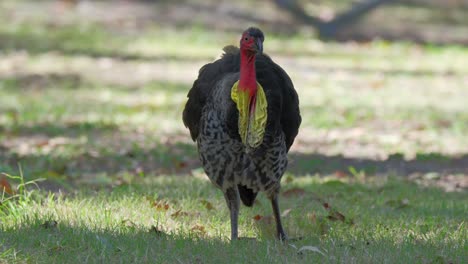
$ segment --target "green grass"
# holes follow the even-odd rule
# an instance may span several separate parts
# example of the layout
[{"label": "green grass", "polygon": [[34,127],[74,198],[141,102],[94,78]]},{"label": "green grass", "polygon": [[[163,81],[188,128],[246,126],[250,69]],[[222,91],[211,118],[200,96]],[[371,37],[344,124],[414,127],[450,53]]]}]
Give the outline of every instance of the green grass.
[{"label": "green grass", "polygon": [[[253,208],[241,208],[240,235],[258,239],[229,243],[229,218],[222,194],[206,180],[199,178],[160,177],[139,179],[132,183],[125,182],[109,190],[94,191],[86,188],[71,195],[49,194],[39,191],[27,191],[17,199],[2,203],[1,224],[2,237],[0,243],[3,252],[0,257],[5,261],[53,263],[74,262],[153,262],[164,263],[171,262],[236,263],[255,262],[291,263],[317,261],[322,262],[370,263],[407,263],[411,262],[432,263],[466,263],[467,243],[466,215],[468,199],[465,193],[447,193],[437,189],[423,188],[400,179],[371,179],[362,184],[355,180],[339,181],[332,178],[324,179],[309,176],[291,179],[282,187],[286,192],[281,197],[281,209],[291,211],[283,218],[290,237],[304,237],[299,241],[283,243],[275,241],[269,201],[261,195]],[[328,217],[331,213],[324,208],[324,202],[345,216],[345,221],[332,221]],[[298,254],[298,249],[304,246],[315,246],[325,255],[308,251]],[[256,215],[265,217],[258,221],[254,219]],[[289,196],[287,190],[296,189]]]},{"label": "green grass", "polygon": [[[23,168],[22,178],[6,178],[18,192],[18,196],[0,195],[0,262],[39,263],[99,262],[110,263],[271,263],[467,263],[466,219],[468,199],[466,190],[468,139],[468,117],[466,80],[468,75],[468,48],[456,45],[436,46],[401,42],[339,43],[318,41],[310,34],[283,34],[270,25],[262,25],[266,32],[265,51],[289,73],[299,94],[303,123],[296,143],[291,150],[289,171],[284,180],[280,206],[287,215],[283,218],[290,237],[304,236],[302,240],[282,244],[274,239],[269,201],[261,195],[253,208],[241,208],[240,236],[257,237],[255,241],[229,241],[229,218],[222,194],[205,179],[198,161],[196,148],[181,120],[186,95],[201,66],[217,57],[224,45],[238,43],[238,32],[215,30],[196,23],[173,27],[153,23],[138,25],[140,16],[134,17],[137,28],[122,26],[123,22],[82,17],[72,9],[49,17],[45,5],[31,6],[43,11],[28,12],[26,1],[1,1],[0,7],[0,172],[18,176],[18,163]],[[298,252],[303,245],[317,247],[323,254],[311,251]],[[420,15],[413,17],[418,21],[427,16],[429,7],[422,7]],[[435,185],[460,192],[447,192],[430,186]],[[36,187],[23,184],[41,178]],[[331,204],[333,211],[324,208],[324,203]],[[249,6],[251,1],[242,1],[242,6]],[[336,7],[346,7],[343,0]]]}]

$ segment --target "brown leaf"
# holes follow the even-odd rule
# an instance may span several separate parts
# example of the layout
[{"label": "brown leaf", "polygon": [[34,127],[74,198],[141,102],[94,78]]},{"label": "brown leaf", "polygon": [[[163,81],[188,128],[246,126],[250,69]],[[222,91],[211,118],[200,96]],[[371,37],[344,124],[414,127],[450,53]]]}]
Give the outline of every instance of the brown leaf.
[{"label": "brown leaf", "polygon": [[301,188],[292,188],[290,189],[285,191],[281,194],[285,197],[300,196],[301,196],[305,194],[305,190]]},{"label": "brown leaf", "polygon": [[327,217],[329,220],[334,221],[340,221],[345,222],[345,216],[339,212],[335,210],[332,210],[328,216]]},{"label": "brown leaf", "polygon": [[0,193],[4,193],[3,192],[10,195],[14,195],[15,193],[12,188],[9,182],[8,181],[7,177],[4,175],[3,174],[0,178]]},{"label": "brown leaf", "polygon": [[188,165],[186,161],[182,161],[178,159],[174,158],[172,158],[172,163],[173,163],[175,168],[179,169],[183,169],[187,167]]},{"label": "brown leaf", "polygon": [[309,214],[308,212],[307,217],[311,222],[316,223],[317,220],[316,213],[314,212],[310,213]]},{"label": "brown leaf", "polygon": [[209,201],[205,200],[201,200],[201,202],[205,207],[207,210],[213,210],[214,208],[214,206]]},{"label": "brown leaf", "polygon": [[256,221],[258,221],[262,219],[263,217],[262,216],[257,214],[258,215],[256,215],[252,218]]},{"label": "brown leaf", "polygon": [[257,222],[258,224],[263,225],[273,225],[275,222],[274,217],[272,215],[268,215],[266,216],[262,216]]},{"label": "brown leaf", "polygon": [[188,166],[187,162],[183,161],[181,161],[177,163],[177,167],[180,169],[186,168]]},{"label": "brown leaf", "polygon": [[254,224],[255,226],[262,235],[262,236],[269,237],[274,237],[276,233],[276,229],[275,220],[273,216],[271,215],[267,215],[265,216],[261,216],[258,221],[254,218],[255,219]]},{"label": "brown leaf", "polygon": [[336,177],[339,178],[346,178],[347,176],[347,174],[345,172],[341,171],[336,171],[335,174]]},{"label": "brown leaf", "polygon": [[345,216],[336,210],[331,207],[329,203],[325,202],[322,205],[329,213],[327,217],[330,221],[340,221],[345,222],[346,218]]},{"label": "brown leaf", "polygon": [[42,140],[35,143],[36,147],[43,147],[49,145],[50,141],[48,139],[44,139],[46,140]]},{"label": "brown leaf", "polygon": [[153,205],[151,206],[157,209],[155,210],[162,211],[166,211],[168,210],[170,206],[169,205],[166,201],[160,200],[157,200],[153,201],[151,205]]},{"label": "brown leaf", "polygon": [[186,216],[190,215],[188,213],[183,211],[180,209],[175,212],[171,214],[171,218],[172,217],[176,218],[182,216]]},{"label": "brown leaf", "polygon": [[205,228],[203,225],[197,224],[193,226],[192,226],[190,230],[196,232],[203,234],[205,234],[206,233]]}]

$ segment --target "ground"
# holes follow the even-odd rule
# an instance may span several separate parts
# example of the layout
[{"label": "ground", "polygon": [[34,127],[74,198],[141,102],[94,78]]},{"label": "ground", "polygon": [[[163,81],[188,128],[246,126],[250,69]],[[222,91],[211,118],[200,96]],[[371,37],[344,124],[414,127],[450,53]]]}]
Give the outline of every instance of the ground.
[{"label": "ground", "polygon": [[[288,262],[315,261],[370,263],[398,260],[402,262],[467,263],[466,222],[468,198],[468,109],[466,105],[468,76],[468,49],[459,45],[436,46],[378,40],[366,43],[346,42],[322,42],[307,33],[284,34],[283,26],[274,31],[276,25],[288,25],[290,18],[278,15],[279,19],[256,21],[246,14],[250,1],[239,3],[242,13],[232,13],[229,4],[205,6],[217,15],[187,26],[187,15],[200,6],[121,2],[124,6],[86,1],[77,6],[66,4],[73,1],[44,2],[4,1],[0,5],[0,67],[0,173],[0,186],[13,185],[0,202],[0,262],[88,262],[115,261],[204,263],[224,261],[226,257],[233,262]],[[266,29],[265,51],[291,75],[300,98],[303,125],[290,154],[290,167],[284,179],[280,204],[290,236],[304,239],[282,244],[273,239],[269,203],[262,195],[252,209],[241,208],[240,236],[258,237],[257,241],[240,241],[232,244],[228,241],[229,227],[228,215],[221,192],[210,184],[200,168],[195,146],[181,120],[186,95],[201,66],[217,57],[224,45],[238,43],[239,28],[256,22]],[[209,19],[227,14],[232,22],[212,27]],[[266,5],[265,12],[280,13],[273,5]],[[457,30],[450,28],[453,38],[460,37]],[[21,181],[30,182],[25,191]]]}]

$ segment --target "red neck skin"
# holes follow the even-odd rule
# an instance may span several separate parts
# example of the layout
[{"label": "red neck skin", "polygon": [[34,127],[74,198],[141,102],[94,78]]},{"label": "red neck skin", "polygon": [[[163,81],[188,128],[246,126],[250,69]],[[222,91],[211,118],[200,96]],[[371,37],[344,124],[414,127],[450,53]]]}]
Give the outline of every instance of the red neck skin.
[{"label": "red neck skin", "polygon": [[247,49],[241,48],[240,74],[239,89],[243,91],[249,91],[249,95],[251,98],[255,96],[257,91],[256,69],[255,68],[255,53]]}]

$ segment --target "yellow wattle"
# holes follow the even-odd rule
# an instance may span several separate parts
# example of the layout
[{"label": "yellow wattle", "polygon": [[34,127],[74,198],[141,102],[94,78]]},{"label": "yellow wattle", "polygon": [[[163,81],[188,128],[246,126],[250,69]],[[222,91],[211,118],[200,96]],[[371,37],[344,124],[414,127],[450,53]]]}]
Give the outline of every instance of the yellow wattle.
[{"label": "yellow wattle", "polygon": [[249,91],[239,89],[238,86],[239,82],[237,81],[233,86],[231,90],[231,98],[236,104],[239,114],[239,119],[238,126],[241,139],[244,145],[254,148],[259,146],[262,143],[267,121],[267,100],[262,86],[257,81],[257,90],[255,107],[255,111],[251,112],[249,108]]}]

